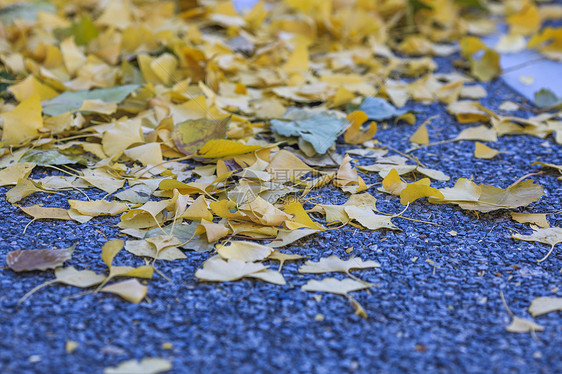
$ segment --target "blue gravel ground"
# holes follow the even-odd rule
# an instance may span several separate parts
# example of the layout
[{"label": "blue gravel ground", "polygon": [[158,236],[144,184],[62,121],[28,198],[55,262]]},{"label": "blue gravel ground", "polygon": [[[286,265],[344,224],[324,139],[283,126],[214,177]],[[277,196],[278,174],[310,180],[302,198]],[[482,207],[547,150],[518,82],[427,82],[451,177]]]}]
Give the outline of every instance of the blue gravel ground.
[{"label": "blue gravel ground", "polygon": [[[133,358],[162,357],[174,363],[172,372],[239,373],[303,372],[308,373],[362,372],[375,373],[481,373],[561,373],[562,324],[559,313],[550,313],[535,320],[546,328],[535,336],[505,332],[510,319],[500,301],[501,290],[514,314],[528,319],[527,306],[538,296],[561,296],[562,251],[556,249],[547,261],[537,264],[549,248],[545,245],[511,240],[512,230],[528,234],[530,229],[511,220],[507,210],[478,216],[450,205],[432,205],[420,200],[409,208],[404,216],[438,223],[431,225],[398,218],[394,220],[403,231],[332,230],[300,241],[287,248],[290,252],[306,255],[315,260],[332,255],[347,258],[346,248],[353,247],[352,255],[381,262],[381,268],[354,272],[356,276],[376,285],[369,290],[353,294],[370,315],[367,320],[354,315],[352,305],[343,297],[323,293],[321,299],[299,289],[306,281],[323,277],[296,272],[302,262],[284,264],[283,273],[289,283],[283,287],[252,280],[218,284],[199,283],[193,273],[210,254],[189,253],[187,261],[159,262],[157,266],[171,281],[157,275],[149,283],[148,300],[134,306],[106,293],[67,299],[81,290],[71,287],[54,285],[41,290],[19,306],[16,301],[35,286],[54,277],[51,271],[17,274],[5,269],[0,271],[0,373],[101,373],[105,368]],[[423,162],[450,175],[453,181],[435,184],[440,188],[461,177],[505,188],[525,174],[539,170],[530,163],[539,160],[562,165],[561,147],[552,140],[523,136],[505,136],[491,146],[505,152],[490,160],[473,159],[473,142],[448,143],[413,152]],[[100,258],[101,244],[118,236],[117,218],[97,218],[86,224],[56,221],[34,222],[21,234],[29,219],[4,200],[5,188],[0,188],[0,262],[4,262],[7,251],[16,249],[65,248],[77,242],[76,252],[67,265],[99,271],[105,270]],[[440,114],[428,127],[431,141],[452,138],[464,127],[446,113],[442,104],[423,105],[410,103],[407,108],[415,110],[421,119]],[[539,202],[517,210],[523,212],[556,212],[561,210],[562,190],[555,172],[549,171],[532,178],[545,187],[546,194]],[[383,144],[405,151],[415,126],[391,125],[376,135]],[[499,80],[487,85],[489,96],[483,103],[495,111],[504,100],[523,101]],[[39,203],[68,208],[66,199],[84,199],[77,191],[60,195],[35,194],[19,202],[25,206]],[[398,199],[378,192],[375,185],[368,191],[377,198],[379,211],[401,212]],[[317,192],[327,201],[337,205],[347,198],[332,187]],[[143,264],[142,260],[122,252],[116,260],[124,264]],[[73,354],[65,353],[65,342],[71,340],[80,343]],[[549,215],[551,226],[562,226],[562,215]],[[366,175],[367,183],[380,183],[379,176]],[[441,60],[441,71],[447,72],[451,66]],[[91,198],[103,196],[89,189]],[[165,349],[162,343],[172,343],[172,349]],[[447,233],[453,229],[459,233],[454,237]]]}]

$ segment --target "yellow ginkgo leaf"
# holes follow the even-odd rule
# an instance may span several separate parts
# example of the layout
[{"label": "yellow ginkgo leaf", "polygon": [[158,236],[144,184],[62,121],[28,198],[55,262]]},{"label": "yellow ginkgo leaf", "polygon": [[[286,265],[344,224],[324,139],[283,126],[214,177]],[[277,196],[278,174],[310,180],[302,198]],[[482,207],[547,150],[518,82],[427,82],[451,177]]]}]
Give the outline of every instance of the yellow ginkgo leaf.
[{"label": "yellow ginkgo leaf", "polygon": [[124,212],[128,210],[127,204],[119,202],[110,202],[103,200],[80,201],[76,200],[67,200],[70,206],[81,214],[86,215],[93,217],[104,215],[116,215]]},{"label": "yellow ginkgo leaf", "polygon": [[0,187],[10,185],[17,185],[18,181],[26,179],[31,173],[31,172],[36,165],[36,163],[27,162],[23,163],[16,163],[9,166],[1,170],[0,171]]},{"label": "yellow ginkgo leaf", "polygon": [[208,242],[211,243],[215,242],[220,239],[226,236],[231,231],[222,223],[215,223],[202,219],[201,222],[201,226],[204,227]]},{"label": "yellow ginkgo leaf", "polygon": [[326,258],[322,258],[316,262],[308,260],[297,270],[301,273],[315,273],[338,272],[348,273],[352,269],[358,269],[379,268],[380,264],[372,260],[363,261],[362,259],[357,257],[346,260],[342,260],[334,255]]},{"label": "yellow ginkgo leaf", "polygon": [[546,214],[533,213],[529,213],[509,212],[512,219],[520,223],[528,223],[536,225],[540,227],[547,228],[551,227],[547,219]]},{"label": "yellow ginkgo leaf", "polygon": [[221,257],[228,260],[235,260],[247,262],[251,262],[263,260],[269,256],[273,251],[270,247],[247,241],[234,241],[226,245],[220,244],[216,246],[216,250]]},{"label": "yellow ginkgo leaf", "polygon": [[382,185],[384,190],[394,195],[399,196],[402,191],[408,184],[401,179],[398,173],[395,168],[392,168],[385,178],[383,180]]},{"label": "yellow ginkgo leaf", "polygon": [[303,207],[298,201],[295,201],[284,205],[284,212],[287,214],[292,215],[291,219],[285,221],[285,225],[290,229],[294,230],[300,228],[310,228],[319,230],[323,230],[325,228],[313,221],[310,217],[306,212]]},{"label": "yellow ginkgo leaf", "polygon": [[360,223],[363,226],[371,230],[385,229],[398,230],[400,229],[391,222],[392,217],[388,216],[380,215],[375,214],[372,209],[362,206],[361,207],[355,206],[346,206],[345,211],[351,220],[353,219]]},{"label": "yellow ginkgo leaf", "polygon": [[494,157],[500,152],[480,142],[475,142],[475,146],[474,155],[475,158],[490,159],[494,158]]},{"label": "yellow ginkgo leaf", "polygon": [[3,120],[3,126],[2,141],[7,145],[16,145],[24,141],[33,139],[39,134],[38,130],[40,130],[43,126],[41,99],[39,94],[34,94],[23,101],[11,111],[0,114],[0,116]]},{"label": "yellow ginkgo leaf", "polygon": [[21,102],[31,97],[36,94],[38,94],[41,101],[50,99],[58,95],[58,92],[49,86],[42,83],[38,80],[32,75],[28,75],[25,79],[9,87],[8,86],[8,91],[13,94],[17,101]]},{"label": "yellow ginkgo leaf", "polygon": [[300,41],[296,46],[292,52],[289,58],[283,67],[284,70],[288,72],[305,72],[309,67],[309,56],[307,43]]},{"label": "yellow ginkgo leaf", "polygon": [[104,287],[100,289],[100,292],[113,293],[132,303],[139,303],[146,295],[148,287],[143,285],[136,279],[131,279],[112,284]]},{"label": "yellow ginkgo leaf", "polygon": [[372,139],[375,135],[377,131],[377,124],[373,121],[369,126],[368,130],[364,131],[361,131],[361,125],[367,121],[368,117],[366,113],[362,111],[355,111],[350,113],[347,117],[351,125],[345,132],[344,137],[345,142],[352,144],[360,144],[364,142]]},{"label": "yellow ginkgo leaf", "polygon": [[425,124],[422,124],[414,133],[410,138],[410,141],[414,143],[425,145],[429,144],[429,138],[427,129]]},{"label": "yellow ginkgo leaf", "polygon": [[262,146],[251,145],[247,145],[237,141],[231,140],[222,139],[220,140],[211,140],[204,144],[201,149],[197,152],[197,156],[208,158],[215,158],[230,157],[244,154],[252,152],[262,148]]},{"label": "yellow ginkgo leaf", "polygon": [[406,205],[415,201],[420,198],[426,197],[430,197],[443,198],[443,194],[437,189],[430,186],[430,182],[429,178],[425,178],[420,180],[413,183],[409,184],[401,191],[400,196],[400,201],[402,205]]},{"label": "yellow ginkgo leaf", "polygon": [[320,281],[315,280],[311,280],[301,287],[303,290],[313,292],[324,292],[347,296],[347,293],[361,290],[370,288],[372,286],[364,282],[361,282],[348,278],[341,280],[334,278],[325,278]]}]

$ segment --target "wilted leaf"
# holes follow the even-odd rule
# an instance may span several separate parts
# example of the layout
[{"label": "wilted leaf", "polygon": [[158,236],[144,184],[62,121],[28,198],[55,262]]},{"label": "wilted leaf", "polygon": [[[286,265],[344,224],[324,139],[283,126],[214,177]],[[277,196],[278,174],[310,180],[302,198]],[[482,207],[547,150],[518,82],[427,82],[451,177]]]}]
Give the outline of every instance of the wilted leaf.
[{"label": "wilted leaf", "polygon": [[364,261],[360,258],[356,257],[348,260],[342,260],[335,256],[331,256],[326,258],[322,258],[316,262],[309,260],[297,270],[301,273],[315,273],[338,272],[348,273],[352,269],[380,268],[380,264],[372,260]]},{"label": "wilted leaf", "polygon": [[539,297],[534,299],[531,303],[529,307],[529,313],[534,317],[544,314],[549,313],[556,311],[562,311],[562,298],[558,297]]},{"label": "wilted leaf", "polygon": [[33,217],[34,220],[39,219],[50,219],[71,220],[67,210],[61,208],[57,208],[43,207],[39,205],[34,205],[27,207],[19,207],[23,212]]},{"label": "wilted leaf", "polygon": [[0,186],[12,185],[16,185],[19,180],[28,178],[36,164],[33,163],[18,163],[11,165],[0,171]]},{"label": "wilted leaf", "polygon": [[475,158],[490,159],[494,158],[494,157],[500,152],[484,144],[479,142],[475,142],[475,146],[474,155]]},{"label": "wilted leaf", "polygon": [[77,91],[73,92],[69,91],[63,93],[53,98],[42,103],[44,113],[53,116],[72,111],[72,112],[77,111],[81,108],[82,104],[85,100],[99,100],[110,103],[120,103],[140,85],[126,85],[109,88],[102,88],[98,89]]},{"label": "wilted leaf", "polygon": [[512,316],[512,320],[510,324],[506,327],[506,331],[516,333],[525,333],[539,331],[544,331],[544,327],[532,321],[515,316]]},{"label": "wilted leaf", "polygon": [[109,275],[105,278],[104,284],[114,277],[133,277],[150,279],[153,275],[153,267],[145,265],[136,268],[129,266],[113,266],[113,260],[118,253],[123,249],[124,241],[120,239],[115,239],[106,242],[103,246],[101,257],[109,270]]},{"label": "wilted leaf", "polygon": [[514,239],[526,241],[543,243],[551,246],[551,248],[547,254],[547,255],[537,262],[541,262],[547,259],[552,252],[556,244],[562,243],[562,227],[554,227],[552,228],[533,228],[533,233],[530,235],[515,234],[511,236]]},{"label": "wilted leaf", "polygon": [[73,36],[77,45],[86,45],[99,34],[98,30],[92,21],[88,16],[82,16],[80,20],[72,24],[70,27],[66,28],[55,29],[54,32],[55,36],[60,40]]},{"label": "wilted leaf", "polygon": [[146,295],[147,291],[147,287],[143,285],[136,279],[131,279],[112,284],[104,287],[99,290],[101,292],[113,293],[132,303],[139,303]]},{"label": "wilted leaf", "polygon": [[3,119],[3,124],[2,141],[7,145],[16,145],[22,142],[32,140],[39,135],[39,131],[43,126],[43,121],[41,113],[42,109],[39,95],[36,94],[24,100],[12,110],[4,113],[0,114],[0,118]]},{"label": "wilted leaf", "polygon": [[562,98],[560,98],[549,89],[544,88],[534,93],[534,101],[536,106],[540,108],[552,108],[557,106],[562,105]]},{"label": "wilted leaf", "polygon": [[266,245],[273,248],[279,248],[290,244],[307,236],[311,235],[320,231],[320,230],[311,229],[303,228],[304,229],[292,230],[294,231],[288,230],[280,230],[276,238],[271,242]]},{"label": "wilted leaf", "polygon": [[372,210],[366,207],[350,206],[346,206],[345,211],[350,218],[355,220],[365,227],[371,230],[385,229],[396,230],[400,230],[391,221],[392,216],[387,216],[379,215],[375,214]]},{"label": "wilted leaf", "polygon": [[168,371],[172,369],[172,364],[168,360],[157,358],[144,358],[140,361],[134,360],[125,361],[116,367],[111,367],[104,369],[104,374],[155,374],[162,373]]},{"label": "wilted leaf", "polygon": [[429,138],[427,129],[425,124],[422,124],[414,133],[410,138],[411,142],[419,144],[426,145],[429,143]]},{"label": "wilted leaf", "polygon": [[216,250],[221,257],[228,260],[235,260],[247,262],[251,262],[263,260],[269,256],[272,252],[271,248],[257,243],[244,241],[233,241],[226,245],[220,244],[216,246]]},{"label": "wilted leaf", "polygon": [[208,141],[216,139],[224,139],[226,136],[228,125],[231,119],[231,116],[218,120],[207,119],[203,118],[194,120],[189,120],[176,124],[172,132],[172,138],[178,150],[186,155],[193,155],[203,147]]},{"label": "wilted leaf", "polygon": [[175,246],[182,243],[175,237],[171,237],[177,240],[167,247],[165,247],[158,251],[155,245],[151,243],[146,240],[128,240],[125,244],[125,250],[137,256],[145,257],[149,257],[154,259],[170,261],[187,258],[187,256]]},{"label": "wilted leaf", "polygon": [[497,133],[495,130],[488,127],[484,125],[480,125],[482,126],[473,127],[462,130],[457,136],[454,140],[478,140],[483,141],[496,142],[498,138],[497,137]]},{"label": "wilted leaf", "polygon": [[197,152],[197,156],[207,158],[215,158],[230,157],[248,153],[255,151],[263,147],[260,146],[247,145],[237,141],[224,139],[222,140],[211,140],[205,143],[201,149]]},{"label": "wilted leaf", "polygon": [[400,193],[400,201],[402,205],[406,205],[413,202],[418,199],[425,197],[444,198],[443,194],[437,189],[430,186],[429,178],[425,178],[420,180],[413,183],[407,185]]},{"label": "wilted leaf", "polygon": [[301,287],[302,290],[314,292],[324,292],[347,296],[347,293],[361,290],[370,288],[371,286],[368,284],[351,279],[347,278],[342,280],[339,280],[335,278],[325,278],[320,281],[315,280],[311,280]]},{"label": "wilted leaf", "polygon": [[339,135],[345,130],[349,122],[345,119],[341,119],[327,113],[318,114],[308,110],[296,108],[289,108],[282,119],[271,120],[271,129],[280,135],[287,137],[295,136],[301,138],[312,146],[317,154],[325,154],[334,143]]},{"label": "wilted leaf", "polygon": [[19,250],[11,251],[6,256],[6,263],[13,271],[17,272],[41,270],[53,269],[62,266],[65,261],[70,259],[75,248],[74,246],[64,249]]},{"label": "wilted leaf", "polygon": [[358,109],[366,114],[368,118],[377,121],[381,121],[402,115],[406,112],[403,110],[399,110],[385,100],[381,98],[375,97],[366,97],[361,104]]},{"label": "wilted leaf", "polygon": [[302,259],[306,257],[307,256],[303,256],[295,254],[289,254],[280,252],[280,251],[275,250],[269,255],[268,259],[271,260],[279,261],[279,267],[278,271],[280,272],[283,266],[286,261],[294,261]]},{"label": "wilted leaf", "polygon": [[368,116],[363,112],[359,111],[355,111],[348,115],[347,118],[351,124],[349,128],[345,131],[344,138],[345,142],[352,144],[360,144],[364,142],[372,139],[375,135],[377,131],[377,126],[376,122],[372,122],[369,127],[366,131],[361,131],[361,126],[366,120],[367,122]]},{"label": "wilted leaf", "polygon": [[66,268],[59,267],[55,269],[55,279],[46,282],[34,288],[21,298],[18,303],[22,303],[24,301],[34,293],[44,287],[56,283],[60,283],[81,288],[88,288],[102,283],[106,278],[104,275],[98,274],[90,270],[83,270],[79,271],[71,266]]},{"label": "wilted leaf", "polygon": [[546,214],[537,214],[510,212],[512,219],[520,223],[530,223],[545,228],[549,228],[550,226],[546,216]]},{"label": "wilted leaf", "polygon": [[94,286],[104,282],[105,276],[101,274],[97,274],[93,271],[89,270],[77,270],[73,266],[68,267],[55,269],[56,282],[64,284],[81,288],[86,288]]},{"label": "wilted leaf", "polygon": [[224,260],[219,256],[215,256],[210,258],[203,263],[203,268],[196,271],[195,276],[201,280],[219,282],[234,281],[251,275],[252,274],[265,270],[266,268],[263,264],[259,263],[247,262],[236,260]]},{"label": "wilted leaf", "polygon": [[476,210],[484,213],[500,209],[511,209],[527,205],[540,199],[544,193],[542,186],[536,184],[531,180],[521,181],[505,189],[483,184],[479,185],[464,178],[460,178],[453,188],[444,188],[438,190],[445,196],[442,199],[433,197],[428,198],[431,203],[450,203],[459,205],[462,209],[471,210]]},{"label": "wilted leaf", "polygon": [[62,151],[56,148],[50,148],[52,149],[42,150],[32,149],[26,152],[24,156],[20,160],[20,162],[30,162],[40,166],[53,165],[80,164],[84,166],[88,166],[88,162],[84,155],[78,154],[63,153]]},{"label": "wilted leaf", "polygon": [[36,19],[39,12],[55,13],[57,9],[56,6],[45,0],[39,0],[37,1],[17,3],[8,6],[4,6],[0,11],[0,23],[6,24],[10,24],[17,19],[22,19],[32,21]]}]

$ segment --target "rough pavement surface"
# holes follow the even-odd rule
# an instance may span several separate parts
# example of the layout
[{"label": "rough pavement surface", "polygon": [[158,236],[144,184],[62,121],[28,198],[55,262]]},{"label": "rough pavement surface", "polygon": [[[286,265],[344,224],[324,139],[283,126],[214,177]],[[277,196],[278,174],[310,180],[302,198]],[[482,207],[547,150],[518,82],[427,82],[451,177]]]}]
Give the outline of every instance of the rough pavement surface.
[{"label": "rough pavement surface", "polygon": [[[15,274],[10,270],[0,270],[0,372],[6,373],[101,373],[105,368],[133,358],[162,357],[173,362],[172,372],[239,373],[301,372],[306,373],[362,372],[398,373],[405,372],[441,373],[477,372],[520,373],[561,373],[562,324],[559,313],[551,313],[534,319],[546,328],[534,338],[529,334],[515,334],[504,331],[510,320],[499,297],[502,290],[512,311],[518,316],[529,319],[528,306],[538,296],[559,296],[562,251],[558,247],[546,261],[536,264],[550,249],[545,245],[511,240],[514,230],[527,234],[532,230],[511,220],[507,210],[477,215],[449,205],[433,205],[417,200],[403,216],[438,223],[434,225],[397,218],[393,219],[403,232],[356,230],[351,227],[325,232],[297,242],[286,249],[290,252],[306,255],[313,259],[335,255],[345,259],[352,255],[381,262],[381,268],[353,272],[358,277],[376,285],[368,291],[353,293],[369,314],[368,320],[355,316],[349,301],[341,296],[303,292],[300,288],[308,279],[319,279],[324,276],[296,272],[302,262],[285,263],[283,273],[289,283],[284,287],[253,280],[216,284],[200,283],[193,274],[210,254],[188,253],[188,260],[157,263],[157,268],[171,280],[156,275],[149,283],[148,300],[135,306],[109,294],[88,294],[74,298],[81,290],[74,287],[53,285],[39,291],[21,305],[17,301],[32,288],[53,278],[52,271]],[[562,164],[561,147],[552,140],[523,136],[505,136],[492,146],[502,151],[493,161],[473,158],[474,142],[447,143],[413,152],[422,162],[451,176],[452,181],[437,183],[436,187],[451,186],[457,178],[464,177],[505,188],[525,174],[539,170],[534,161]],[[116,218],[96,218],[86,224],[62,221],[33,222],[22,235],[29,218],[5,201],[6,188],[0,188],[0,262],[4,262],[7,251],[18,249],[63,248],[78,243],[69,265],[101,271],[105,269],[100,257],[102,243],[117,237]],[[409,103],[407,108],[416,111],[419,120],[440,114],[428,127],[431,141],[453,138],[463,127],[444,111],[444,104],[425,105]],[[555,213],[561,210],[562,188],[554,170],[532,178],[545,187],[545,195],[539,202],[515,211]],[[408,139],[416,127],[390,123],[387,129],[380,128],[376,139],[404,152],[409,146]],[[34,194],[19,203],[24,206],[38,204],[68,208],[67,199],[85,199],[75,190],[64,195]],[[499,81],[486,85],[489,95],[482,103],[494,111],[504,100],[523,101]],[[378,210],[398,214],[403,208],[396,197],[382,194],[374,186],[368,191],[378,199]],[[326,202],[343,203],[347,197],[331,187],[317,192]],[[123,251],[115,262],[140,265],[144,261]],[[69,339],[80,343],[72,354],[66,354],[65,344]],[[551,226],[562,226],[562,215],[548,215]],[[378,175],[365,175],[366,183],[381,183]],[[93,190],[86,190],[90,198],[102,197]],[[450,66],[441,62],[441,72],[450,71]],[[163,343],[172,343],[172,349],[163,349]],[[359,158],[358,164],[370,163]],[[353,246],[351,255],[344,251]]]}]

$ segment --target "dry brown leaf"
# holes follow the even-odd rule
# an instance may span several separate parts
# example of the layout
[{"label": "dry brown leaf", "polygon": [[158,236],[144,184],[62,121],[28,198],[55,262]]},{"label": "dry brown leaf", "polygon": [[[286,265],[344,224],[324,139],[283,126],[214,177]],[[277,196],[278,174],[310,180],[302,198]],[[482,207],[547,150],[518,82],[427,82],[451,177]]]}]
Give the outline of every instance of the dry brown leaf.
[{"label": "dry brown leaf", "polygon": [[6,263],[9,268],[17,272],[53,269],[62,266],[65,261],[70,259],[75,248],[74,246],[64,249],[57,249],[53,250],[49,249],[33,250],[17,250],[9,252],[6,256]]}]

